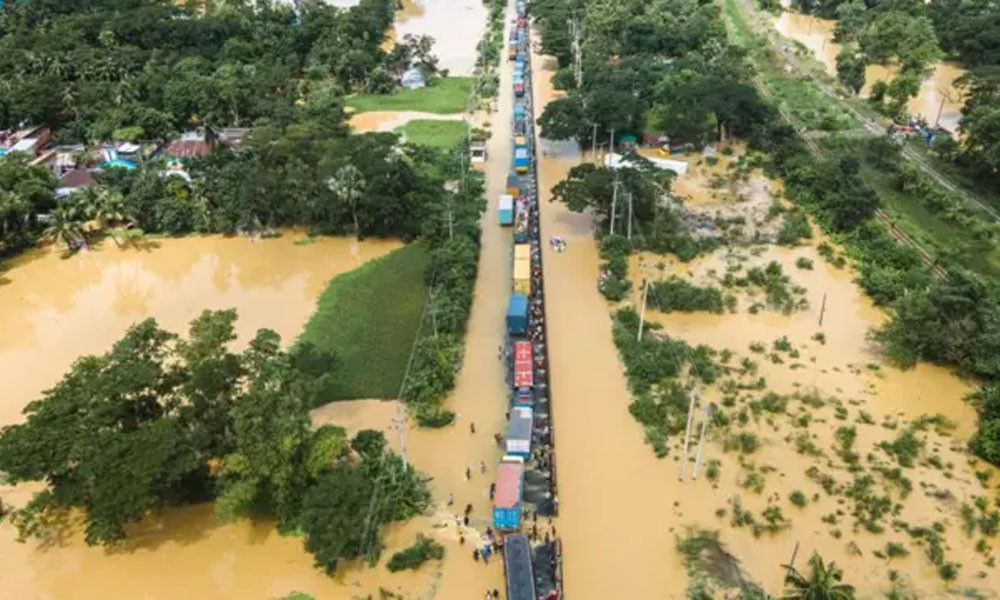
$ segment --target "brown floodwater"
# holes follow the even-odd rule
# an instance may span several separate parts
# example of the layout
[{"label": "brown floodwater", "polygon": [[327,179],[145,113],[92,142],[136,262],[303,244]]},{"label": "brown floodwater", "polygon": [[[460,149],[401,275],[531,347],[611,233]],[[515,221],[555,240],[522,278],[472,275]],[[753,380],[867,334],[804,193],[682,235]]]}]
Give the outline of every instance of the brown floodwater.
[{"label": "brown floodwater", "polygon": [[[154,316],[168,330],[181,331],[203,310],[235,307],[239,312],[237,345],[245,344],[259,327],[272,328],[290,343],[314,310],[316,299],[329,279],[402,245],[397,241],[326,238],[309,239],[302,233],[287,230],[279,239],[257,240],[216,236],[155,240],[145,250],[119,249],[108,241],[103,248],[62,259],[58,250],[46,247],[7,263],[0,286],[0,373],[4,373],[4,392],[0,406],[0,426],[21,421],[22,407],[56,382],[78,356],[105,351],[135,321]],[[18,545],[11,525],[0,525],[0,580],[7,595],[28,598],[93,598],[274,597],[298,588],[321,597],[350,597],[355,580],[368,583],[368,589],[387,588],[423,589],[431,585],[428,574],[395,576],[380,569],[350,568],[333,580],[314,568],[299,539],[279,536],[269,522],[219,525],[209,504],[173,510],[135,527],[130,545],[116,552],[86,547],[72,518],[63,538],[47,546],[34,541]],[[418,520],[389,530],[389,547],[408,544],[424,522]],[[32,486],[0,486],[0,495],[6,504],[21,505],[31,496]]]},{"label": "brown floodwater", "polygon": [[[763,443],[751,460],[777,469],[767,475],[767,491],[758,497],[738,485],[747,473],[734,455],[722,453],[721,435],[708,429],[702,467],[712,458],[721,461],[719,481],[678,481],[680,435],[670,440],[670,458],[658,460],[643,439],[642,429],[629,414],[630,395],[612,338],[610,308],[595,288],[599,261],[591,218],[549,202],[551,187],[584,158],[574,145],[540,140],[544,152],[540,160],[543,232],[567,239],[568,250],[557,254],[544,244],[553,402],[560,495],[559,532],[564,541],[565,590],[570,598],[684,598],[688,577],[675,549],[676,538],[689,526],[718,530],[727,548],[740,559],[747,576],[773,593],[779,593],[784,572],[781,568],[799,542],[798,566],[815,550],[842,567],[862,597],[875,597],[889,588],[888,569],[898,569],[902,579],[927,597],[942,597],[945,587],[920,547],[910,546],[911,556],[890,562],[871,556],[889,541],[908,542],[903,534],[872,535],[852,531],[849,515],[841,518],[839,539],[819,517],[842,508],[803,474],[814,460],[800,455],[785,437],[798,432],[786,422],[750,424]],[[792,250],[772,249],[751,261],[778,260],[796,283],[805,287],[810,310],[787,316],[765,312],[750,316],[744,308],[736,315],[662,314],[647,310],[647,319],[661,323],[667,333],[746,356],[753,340],[769,344],[784,334],[801,350],[805,369],[779,368],[754,355],[770,388],[778,392],[811,391],[839,398],[854,420],[862,409],[871,414],[877,424],[887,419],[902,423],[922,414],[942,412],[957,423],[956,438],[928,434],[929,442],[944,462],[955,464],[953,479],[924,464],[908,474],[916,490],[906,501],[901,517],[913,525],[947,521],[947,559],[964,564],[956,585],[988,590],[990,584],[976,575],[989,570],[960,529],[959,505],[976,494],[993,495],[975,481],[962,441],[974,425],[974,414],[961,398],[973,388],[945,370],[925,364],[904,372],[884,365],[868,341],[868,331],[886,318],[852,283],[853,272],[829,268],[811,247]],[[715,513],[739,494],[744,507],[758,513],[772,501],[779,502],[792,526],[779,533],[755,538],[747,528],[735,529]],[[666,276],[691,272],[698,277],[723,276],[725,260],[717,254],[683,266],[662,257],[633,257],[632,280],[647,276]],[[534,77],[538,107],[559,94],[547,86],[554,65],[536,56]],[[827,403],[809,431],[826,450],[832,443],[833,403]],[[862,453],[882,439],[893,438],[898,431],[859,425],[857,446]],[[697,182],[708,180],[698,169],[678,186],[702,203],[713,202],[712,194],[697,189]],[[797,510],[784,499],[794,489],[821,496],[807,509]],[[792,265],[799,255],[813,258],[814,271],[800,271]],[[718,391],[706,388],[700,392],[705,402],[719,401]],[[817,324],[823,294],[828,296],[823,328]],[[951,496],[939,501],[924,490],[947,490]],[[825,346],[810,339],[820,329],[826,334]],[[845,472],[837,471],[838,481],[850,481]]]},{"label": "brown floodwater", "polygon": [[[941,126],[951,131],[957,131],[963,104],[962,96],[954,86],[954,81],[966,72],[955,63],[942,61],[935,63],[929,76],[923,80],[918,95],[909,101],[908,109],[911,114],[922,115],[931,125],[937,120]],[[824,19],[786,10],[774,20],[775,28],[784,36],[795,40],[807,47],[826,68],[830,75],[836,76],[836,57],[840,50],[840,45],[832,40],[836,20]],[[867,68],[865,86],[862,91],[863,96],[867,95],[872,85],[879,80],[892,80],[898,68],[872,65]]]},{"label": "brown floodwater", "polygon": [[[436,40],[432,51],[439,59],[439,67],[448,70],[451,75],[472,75],[476,59],[475,49],[485,30],[487,13],[486,5],[478,0],[404,0],[383,47],[388,50],[406,35],[430,35]],[[357,5],[360,0],[325,0],[332,5],[347,8]]]},{"label": "brown floodwater", "polygon": [[390,132],[414,120],[458,121],[464,119],[464,114],[440,114],[415,111],[368,111],[352,114],[349,121],[353,133],[382,132]]}]

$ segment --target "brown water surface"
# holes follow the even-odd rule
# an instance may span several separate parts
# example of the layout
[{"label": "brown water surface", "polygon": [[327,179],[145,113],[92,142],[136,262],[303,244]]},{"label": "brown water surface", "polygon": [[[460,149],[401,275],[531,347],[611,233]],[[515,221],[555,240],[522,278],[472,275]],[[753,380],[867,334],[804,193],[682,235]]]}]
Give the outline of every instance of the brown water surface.
[{"label": "brown water surface", "polygon": [[[966,71],[953,62],[936,62],[929,76],[923,80],[918,95],[909,102],[908,109],[911,114],[923,116],[931,125],[939,120],[941,126],[951,131],[957,131],[963,101],[960,93],[954,86],[954,81]],[[819,18],[787,10],[774,20],[776,29],[783,35],[805,45],[825,67],[831,76],[836,76],[836,57],[840,50],[840,45],[832,40],[836,20]],[[867,95],[872,85],[879,80],[890,81],[896,74],[897,68],[871,64],[867,69],[865,86],[861,95]]]},{"label": "brown water surface", "polygon": [[[389,49],[406,35],[431,35],[435,40],[433,52],[440,60],[439,67],[447,70],[453,75],[471,75],[475,66],[476,56],[475,49],[485,30],[487,13],[486,5],[478,0],[404,0],[383,48]],[[326,0],[328,4],[345,8],[356,6],[360,0]]]},{"label": "brown water surface", "polygon": [[[590,216],[570,213],[564,205],[550,203],[551,189],[582,158],[574,145],[541,140],[540,179],[543,234],[566,238],[568,250],[556,254],[544,243],[553,402],[560,505],[559,532],[564,541],[565,590],[569,598],[686,598],[687,573],[675,549],[676,540],[689,525],[719,531],[724,544],[741,562],[748,578],[779,594],[786,563],[799,542],[799,562],[815,551],[842,567],[863,598],[878,597],[889,588],[888,569],[898,569],[902,580],[927,597],[943,597],[946,588],[924,552],[903,534],[874,535],[853,530],[849,513],[836,528],[821,522],[822,516],[844,508],[804,475],[815,459],[798,453],[788,437],[800,433],[788,418],[763,420],[746,426],[762,439],[762,448],[749,459],[758,466],[771,466],[765,494],[755,495],[739,485],[748,472],[735,455],[722,452],[722,431],[707,431],[701,479],[679,481],[680,435],[670,439],[670,458],[657,460],[627,408],[631,399],[613,341],[608,305],[595,289],[599,260]],[[782,393],[809,391],[837,399],[816,412],[808,432],[827,453],[833,443],[834,406],[847,407],[852,423],[864,409],[877,424],[859,425],[857,446],[862,453],[899,432],[878,426],[885,420],[900,425],[924,413],[943,413],[957,424],[956,438],[928,433],[928,450],[954,466],[952,479],[925,463],[906,473],[915,484],[900,516],[911,524],[928,526],[937,519],[947,523],[947,560],[963,563],[956,587],[974,587],[987,595],[995,575],[962,532],[958,507],[976,494],[995,495],[979,485],[970,468],[962,440],[974,426],[974,414],[961,398],[973,388],[943,369],[927,365],[903,372],[883,364],[868,341],[868,332],[886,318],[852,283],[853,273],[828,267],[812,248],[769,249],[752,264],[778,260],[795,283],[805,287],[810,309],[787,316],[766,311],[750,316],[745,299],[738,314],[719,315],[646,313],[646,319],[663,325],[665,333],[747,356],[750,342],[770,344],[784,334],[801,350],[804,369],[772,364],[754,354],[769,388]],[[721,253],[684,265],[659,257],[633,257],[631,271],[636,288],[640,278],[692,273],[700,280],[724,275],[725,261]],[[777,503],[792,523],[787,530],[755,537],[747,528],[732,528],[727,514],[717,515],[735,495],[758,516],[769,505]],[[558,95],[548,84],[554,65],[536,56],[534,80],[538,107]],[[695,172],[678,187],[698,203],[712,202],[711,194],[696,187],[708,174]],[[890,540],[907,544],[912,554],[889,563],[872,555]],[[786,499],[794,488],[818,499],[806,509],[796,509]],[[720,476],[715,483],[706,480],[703,469],[710,458],[720,461]],[[814,259],[814,271],[802,271],[793,266],[798,255]],[[704,403],[721,401],[717,389],[699,389]],[[841,468],[831,470],[838,481],[849,484],[851,476]],[[828,296],[823,328],[817,324],[824,294]],[[825,346],[810,338],[821,329],[827,337]]]}]

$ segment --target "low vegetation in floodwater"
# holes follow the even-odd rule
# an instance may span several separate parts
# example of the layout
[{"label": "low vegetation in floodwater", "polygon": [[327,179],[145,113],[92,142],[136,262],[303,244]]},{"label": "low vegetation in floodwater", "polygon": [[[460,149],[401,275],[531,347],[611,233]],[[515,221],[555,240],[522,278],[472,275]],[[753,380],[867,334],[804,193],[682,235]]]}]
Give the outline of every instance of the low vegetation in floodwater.
[{"label": "low vegetation in floodwater", "polygon": [[402,89],[389,94],[361,94],[345,98],[346,106],[358,112],[373,111],[416,111],[440,114],[451,114],[465,111],[476,79],[472,77],[451,76],[432,80],[428,86],[416,89]]},{"label": "low vegetation in floodwater", "polygon": [[395,129],[394,131],[403,135],[406,142],[418,145],[441,149],[451,149],[460,143],[467,135],[469,128],[468,124],[463,121],[416,119],[409,122],[402,126]]},{"label": "low vegetation in floodwater", "polygon": [[316,312],[306,325],[299,341],[335,355],[338,362],[338,377],[330,380],[316,400],[319,404],[335,400],[365,398],[397,398],[415,339],[418,334],[427,294],[425,274],[429,260],[428,250],[423,244],[411,244],[332,279],[319,299]]},{"label": "low vegetation in floodwater", "polygon": [[443,546],[432,539],[422,535],[418,534],[417,538],[411,546],[393,554],[386,566],[391,573],[406,569],[416,570],[429,560],[441,560],[444,556],[445,550]]}]

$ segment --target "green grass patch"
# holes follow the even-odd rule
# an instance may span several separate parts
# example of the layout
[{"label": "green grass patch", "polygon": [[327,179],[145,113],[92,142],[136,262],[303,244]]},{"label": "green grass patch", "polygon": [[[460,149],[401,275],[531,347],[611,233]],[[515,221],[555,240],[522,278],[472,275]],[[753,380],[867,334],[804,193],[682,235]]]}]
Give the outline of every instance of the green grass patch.
[{"label": "green grass patch", "polygon": [[464,111],[472,88],[476,78],[468,77],[449,77],[435,80],[428,87],[412,90],[401,90],[391,94],[365,94],[352,96],[345,99],[346,105],[358,112],[375,111],[420,111],[441,114],[450,114]]},{"label": "green grass patch", "polygon": [[338,361],[336,373],[318,396],[321,402],[362,398],[397,398],[426,298],[424,275],[429,258],[426,248],[419,244],[410,244],[333,279],[320,296],[317,310],[306,325],[299,341],[312,343],[321,350],[335,352]]},{"label": "green grass patch", "polygon": [[404,135],[407,141],[414,144],[443,149],[450,149],[454,147],[466,136],[468,129],[468,124],[463,121],[414,120],[394,130],[398,133]]}]

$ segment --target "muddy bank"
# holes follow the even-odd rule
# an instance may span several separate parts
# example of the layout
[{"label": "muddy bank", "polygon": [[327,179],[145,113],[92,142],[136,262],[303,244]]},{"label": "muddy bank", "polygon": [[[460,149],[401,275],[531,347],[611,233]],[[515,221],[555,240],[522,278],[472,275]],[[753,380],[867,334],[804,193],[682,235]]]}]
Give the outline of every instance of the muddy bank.
[{"label": "muddy bank", "polygon": [[[951,131],[957,131],[963,104],[962,96],[954,86],[955,81],[966,71],[951,61],[934,63],[932,73],[922,81],[919,93],[907,103],[910,114],[923,116],[932,126],[938,119],[941,126]],[[831,76],[836,77],[836,57],[842,46],[832,40],[836,21],[831,19],[824,19],[787,10],[774,20],[774,27],[784,36],[802,43],[824,65]],[[871,65],[867,67],[865,85],[860,95],[865,98],[875,81],[884,80],[888,83],[897,74],[898,68]]]}]

